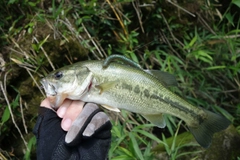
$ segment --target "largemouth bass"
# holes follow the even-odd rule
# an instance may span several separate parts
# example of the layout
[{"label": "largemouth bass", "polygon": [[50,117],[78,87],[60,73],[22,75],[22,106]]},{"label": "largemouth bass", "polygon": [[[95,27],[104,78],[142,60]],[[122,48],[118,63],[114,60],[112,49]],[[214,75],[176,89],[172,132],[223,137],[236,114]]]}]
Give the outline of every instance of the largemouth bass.
[{"label": "largemouth bass", "polygon": [[174,85],[175,82],[173,77],[168,73],[157,71],[146,71],[142,69],[136,64],[125,58],[117,56],[117,58],[124,62],[124,63],[115,62],[114,56],[110,57],[105,60],[98,60],[79,62],[59,69],[54,71],[40,81],[42,84],[47,96],[50,100],[53,108],[58,108],[66,98],[74,100],[81,100],[85,102],[91,102],[99,104],[108,109],[113,111],[120,112],[119,109],[123,109],[140,114],[149,121],[157,126],[162,128],[166,125],[162,114],[167,114],[175,116],[185,121],[190,131],[194,136],[196,140],[202,147],[207,148],[211,143],[212,137],[214,133],[225,129],[230,125],[230,121],[224,117],[206,110],[202,108],[194,106],[178,96],[168,89],[168,85]]}]

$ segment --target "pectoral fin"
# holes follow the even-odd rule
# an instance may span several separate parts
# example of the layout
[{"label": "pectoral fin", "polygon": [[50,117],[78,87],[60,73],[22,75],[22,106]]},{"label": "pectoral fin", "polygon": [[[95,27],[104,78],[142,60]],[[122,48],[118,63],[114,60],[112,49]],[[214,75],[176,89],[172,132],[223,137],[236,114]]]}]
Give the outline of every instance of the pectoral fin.
[{"label": "pectoral fin", "polygon": [[99,85],[95,85],[97,86],[95,87],[99,89],[99,94],[101,94],[105,91],[109,90],[114,87],[117,83],[116,81],[109,81],[111,82],[106,82]]},{"label": "pectoral fin", "polygon": [[164,128],[166,125],[166,124],[163,114],[147,114],[149,115],[142,114],[142,116],[152,123],[160,128]]},{"label": "pectoral fin", "polygon": [[145,70],[146,72],[152,75],[161,81],[168,86],[178,86],[177,81],[174,75],[173,75],[169,73],[157,70]]},{"label": "pectoral fin", "polygon": [[118,112],[119,112],[121,111],[117,108],[106,105],[100,105],[107,109],[111,111]]}]

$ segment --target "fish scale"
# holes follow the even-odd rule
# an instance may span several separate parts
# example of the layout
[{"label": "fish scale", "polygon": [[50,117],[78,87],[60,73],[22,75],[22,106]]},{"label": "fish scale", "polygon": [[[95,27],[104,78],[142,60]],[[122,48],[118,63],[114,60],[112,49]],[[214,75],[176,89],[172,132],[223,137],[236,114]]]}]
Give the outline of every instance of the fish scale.
[{"label": "fish scale", "polygon": [[112,56],[104,61],[91,61],[79,62],[69,66],[64,67],[52,72],[41,81],[42,84],[48,97],[51,98],[52,105],[55,109],[60,106],[64,99],[68,98],[74,100],[81,100],[85,102],[91,102],[99,104],[108,109],[114,111],[119,111],[119,109],[123,109],[140,114],[158,127],[163,127],[166,125],[162,114],[168,114],[179,118],[186,122],[189,129],[192,133],[199,144],[203,147],[207,148],[210,144],[214,133],[222,130],[228,127],[230,123],[226,118],[206,110],[200,107],[196,107],[186,101],[168,89],[168,86],[175,83],[173,76],[165,72],[157,71],[146,71],[140,68],[138,64],[132,63],[124,57],[117,56],[117,59],[124,63],[115,62],[116,57]]},{"label": "fish scale", "polygon": [[[156,78],[149,74],[145,73],[148,77],[146,78],[142,75],[142,71],[128,66],[124,66],[120,64],[116,63],[110,65],[107,69],[101,69],[99,66],[99,70],[91,69],[91,70],[96,78],[104,74],[108,75],[108,81],[121,81],[122,84],[124,81],[128,81],[124,83],[132,86],[132,87],[136,89],[136,87],[144,84],[148,83],[144,89],[151,91],[150,97],[151,103],[149,103],[149,100],[145,100],[141,97],[141,94],[137,96],[133,95],[132,96],[128,94],[129,90],[123,93],[121,89],[115,91],[111,90],[111,92],[107,92],[103,95],[98,95],[97,96],[98,92],[94,95],[99,98],[98,103],[102,103],[100,99],[106,96],[110,99],[112,98],[112,93],[121,93],[117,95],[114,95],[120,99],[124,99],[125,103],[118,104],[120,105],[122,104],[128,106],[128,107],[117,107],[120,108],[126,109],[133,112],[136,112],[135,107],[129,107],[129,105],[131,104],[126,105],[127,101],[133,102],[132,101],[131,97],[133,96],[137,97],[139,101],[137,101],[137,103],[142,102],[142,105],[138,105],[143,107],[142,111],[138,111],[137,113],[142,113],[146,111],[146,105],[149,105],[148,106],[152,104],[152,109],[150,114],[156,114],[164,112],[165,113],[173,115],[178,117],[184,120],[189,124],[190,124],[189,119],[191,122],[193,118],[197,114],[190,115],[190,118],[189,116],[189,112],[188,112],[180,117],[179,116],[179,112],[187,110],[189,111],[193,110],[197,113],[201,112],[202,110],[203,109],[193,107],[193,106],[184,100],[183,99],[179,100],[179,97],[174,94],[168,89],[162,86],[161,84],[157,84],[156,79]],[[179,110],[175,112],[172,112],[172,110],[168,113],[170,100],[169,102],[162,97],[170,97],[168,96],[173,96],[171,103],[183,103],[182,106],[184,105],[183,109],[182,110],[177,108],[174,109],[178,110],[177,109]],[[118,74],[119,72],[122,76],[116,77],[115,73],[111,78],[112,73],[114,73],[114,69]],[[151,84],[149,82],[149,78],[152,82],[156,82]],[[157,86],[158,85],[158,89],[153,89]],[[137,105],[135,101],[133,105]],[[120,67],[120,72],[115,70],[119,70]],[[121,73],[122,70],[125,73]],[[89,94],[93,94],[90,91]],[[138,94],[140,93],[136,92],[134,93]],[[144,98],[148,98],[145,95]],[[156,102],[154,104],[154,98]],[[161,97],[161,93],[163,93],[162,95]],[[106,94],[109,93],[109,95]]]}]

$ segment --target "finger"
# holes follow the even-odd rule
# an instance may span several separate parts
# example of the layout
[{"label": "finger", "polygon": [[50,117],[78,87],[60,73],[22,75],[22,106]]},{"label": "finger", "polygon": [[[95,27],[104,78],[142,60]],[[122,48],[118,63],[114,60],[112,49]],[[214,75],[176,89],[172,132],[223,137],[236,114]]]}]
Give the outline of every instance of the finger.
[{"label": "finger", "polygon": [[73,122],[81,112],[84,104],[84,102],[80,101],[72,101],[72,103],[68,107],[63,117],[63,119],[61,125],[62,129],[66,131],[68,131]]},{"label": "finger", "polygon": [[108,116],[103,112],[100,112],[98,113],[93,117],[91,121],[86,128],[83,133],[83,136],[88,136],[88,137],[93,135],[97,129],[98,129],[108,121],[110,120]]},{"label": "finger", "polygon": [[69,106],[70,106],[73,101],[68,99],[64,100],[64,101],[57,111],[57,115],[61,118],[63,118],[65,116],[66,112],[67,111]]},{"label": "finger", "polygon": [[41,102],[40,106],[43,107],[52,109],[51,106],[50,102],[48,98],[46,98]]},{"label": "finger", "polygon": [[98,112],[100,111],[97,105],[95,104],[87,103],[82,111],[75,120],[72,124],[72,125],[67,134],[65,138],[65,142],[70,145],[74,145],[81,138],[82,134],[86,127],[89,123],[94,115]]}]

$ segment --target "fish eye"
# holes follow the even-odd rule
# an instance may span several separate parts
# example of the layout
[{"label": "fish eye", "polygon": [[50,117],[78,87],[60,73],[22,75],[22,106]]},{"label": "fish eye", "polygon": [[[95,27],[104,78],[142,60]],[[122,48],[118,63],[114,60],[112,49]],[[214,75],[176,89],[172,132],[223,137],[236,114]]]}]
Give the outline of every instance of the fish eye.
[{"label": "fish eye", "polygon": [[57,80],[59,80],[61,77],[62,79],[63,73],[61,72],[57,72],[54,74],[54,78]]}]

